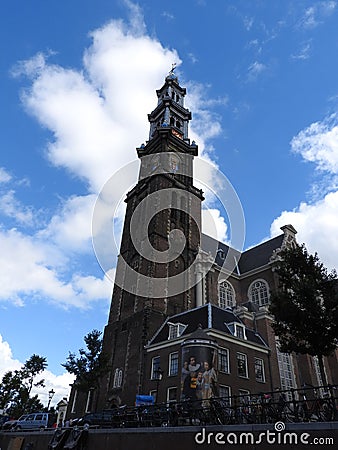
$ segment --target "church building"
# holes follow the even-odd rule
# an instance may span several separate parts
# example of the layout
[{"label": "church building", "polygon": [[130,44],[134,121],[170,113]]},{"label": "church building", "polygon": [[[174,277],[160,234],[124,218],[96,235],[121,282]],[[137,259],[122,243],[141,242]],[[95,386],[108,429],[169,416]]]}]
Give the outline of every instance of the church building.
[{"label": "church building", "polygon": [[[139,181],[127,195],[125,220],[108,322],[104,330],[103,351],[109,356],[110,368],[98,391],[81,394],[73,387],[69,403],[71,416],[78,417],[81,413],[95,409],[100,410],[122,404],[135,405],[136,395],[152,395],[155,402],[179,401],[186,398],[204,399],[213,396],[248,395],[261,392],[322,384],[316,358],[302,355],[290,355],[279,352],[278,343],[271,327],[272,318],[268,311],[270,293],[277,288],[277,280],[273,270],[279,251],[295,242],[297,233],[291,224],[283,226],[280,235],[242,252],[203,234],[201,230],[201,209],[204,198],[201,190],[194,186],[193,161],[198,155],[198,146],[189,140],[188,127],[192,113],[183,105],[186,93],[172,69],[157,93],[157,106],[148,116],[150,127],[148,142],[136,150],[140,161]],[[334,384],[334,361],[325,357],[325,366],[328,382]]]}]

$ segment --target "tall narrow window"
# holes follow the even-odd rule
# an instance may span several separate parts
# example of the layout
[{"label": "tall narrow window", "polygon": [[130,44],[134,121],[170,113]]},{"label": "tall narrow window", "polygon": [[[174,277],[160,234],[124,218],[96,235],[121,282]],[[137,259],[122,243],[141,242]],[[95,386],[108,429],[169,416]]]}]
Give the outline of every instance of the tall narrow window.
[{"label": "tall narrow window", "polygon": [[219,284],[219,306],[222,308],[232,307],[234,304],[234,291],[232,287],[228,282],[224,281]]},{"label": "tall narrow window", "polygon": [[249,289],[249,297],[251,301],[259,306],[263,306],[268,304],[269,302],[269,298],[268,287],[267,283],[263,280],[258,280],[253,283],[252,284]]},{"label": "tall narrow window", "polygon": [[221,385],[219,385],[219,397],[222,398],[223,404],[226,406],[231,406],[231,391],[229,386]]},{"label": "tall narrow window", "polygon": [[241,324],[237,324],[236,322],[235,327],[235,336],[241,339],[246,339],[246,335],[245,326]]},{"label": "tall narrow window", "polygon": [[247,378],[248,376],[248,370],[247,359],[247,355],[242,353],[237,353],[237,366],[238,376]]},{"label": "tall narrow window", "polygon": [[255,358],[255,375],[256,381],[261,382],[265,382],[265,377],[264,364],[263,360],[259,358]]},{"label": "tall narrow window", "polygon": [[71,413],[75,413],[76,411],[76,403],[78,391],[76,390],[75,390],[72,404]]},{"label": "tall narrow window", "polygon": [[93,389],[88,390],[87,399],[85,411],[87,413],[91,411],[92,401],[93,393]]},{"label": "tall narrow window", "polygon": [[[297,387],[296,382],[292,357],[290,354],[280,352],[277,344],[277,352],[278,364],[280,376],[280,386],[282,390],[290,390]],[[286,395],[288,400],[292,400],[291,393],[287,392]],[[277,343],[278,345],[278,340]]]},{"label": "tall narrow window", "polygon": [[117,368],[116,370],[115,368],[113,383],[113,388],[120,388],[122,385],[123,374],[123,370],[119,368]]},{"label": "tall narrow window", "polygon": [[219,371],[226,373],[230,373],[229,364],[229,353],[228,349],[222,348],[219,350],[218,357]]},{"label": "tall narrow window", "polygon": [[174,352],[169,354],[169,371],[168,375],[170,376],[174,376],[178,374],[178,352]]},{"label": "tall narrow window", "polygon": [[160,378],[160,370],[159,372],[160,366],[160,356],[157,356],[152,358],[151,376],[151,379],[155,380]]}]

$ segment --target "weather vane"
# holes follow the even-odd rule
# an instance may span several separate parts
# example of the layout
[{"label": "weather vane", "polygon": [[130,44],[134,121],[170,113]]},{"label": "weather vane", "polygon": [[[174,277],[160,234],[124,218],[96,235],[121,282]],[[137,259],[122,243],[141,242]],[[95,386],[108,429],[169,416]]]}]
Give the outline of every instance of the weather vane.
[{"label": "weather vane", "polygon": [[176,63],[172,63],[172,67],[169,73],[171,75],[175,74],[174,73],[174,71],[177,65]]}]

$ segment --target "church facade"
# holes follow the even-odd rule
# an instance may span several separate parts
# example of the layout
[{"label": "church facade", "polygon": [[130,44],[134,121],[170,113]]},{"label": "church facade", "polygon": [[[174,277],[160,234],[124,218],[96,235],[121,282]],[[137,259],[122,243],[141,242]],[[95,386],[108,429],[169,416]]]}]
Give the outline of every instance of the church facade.
[{"label": "church facade", "polygon": [[[194,186],[193,161],[198,154],[198,146],[188,138],[188,129],[191,113],[184,105],[185,90],[172,70],[157,93],[158,101],[156,108],[148,115],[150,130],[148,142],[136,150],[141,163],[138,183],[127,195],[125,220],[108,322],[104,330],[103,351],[109,356],[110,368],[100,385],[100,390],[81,394],[73,387],[69,403],[71,407],[70,415],[75,417],[86,411],[103,409],[122,404],[135,405],[136,395],[152,395],[157,402],[176,401],[186,398],[207,398],[211,396],[249,395],[255,393],[322,384],[315,357],[283,354],[278,351],[278,343],[271,327],[272,318],[268,313],[269,295],[278,287],[273,268],[279,251],[295,241],[297,232],[290,224],[282,227],[280,235],[241,253],[225,244],[201,233],[201,211],[204,193]],[[335,373],[336,359],[325,358],[325,367],[329,383],[336,384]],[[204,378],[204,390],[199,391],[199,382]]]}]

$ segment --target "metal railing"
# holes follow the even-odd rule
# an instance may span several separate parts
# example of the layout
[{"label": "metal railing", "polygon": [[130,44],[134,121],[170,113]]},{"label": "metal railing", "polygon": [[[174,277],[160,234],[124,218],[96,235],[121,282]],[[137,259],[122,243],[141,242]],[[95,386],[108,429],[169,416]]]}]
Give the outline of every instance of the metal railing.
[{"label": "metal railing", "polygon": [[116,428],[139,427],[210,425],[251,424],[275,423],[279,421],[288,422],[327,422],[337,420],[338,390],[338,385],[330,385],[328,386],[305,387],[300,389],[280,390],[255,394],[234,395],[227,397],[214,397],[207,400],[187,400],[180,402],[174,402],[134,407],[121,407],[112,411],[111,426]]}]

